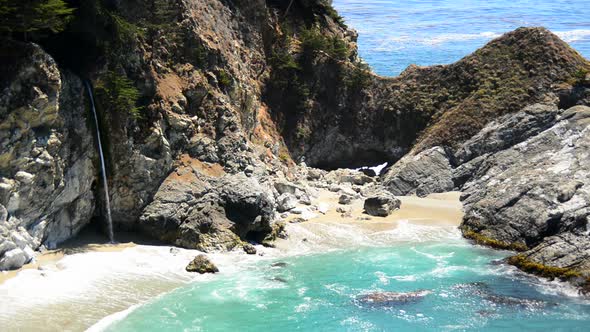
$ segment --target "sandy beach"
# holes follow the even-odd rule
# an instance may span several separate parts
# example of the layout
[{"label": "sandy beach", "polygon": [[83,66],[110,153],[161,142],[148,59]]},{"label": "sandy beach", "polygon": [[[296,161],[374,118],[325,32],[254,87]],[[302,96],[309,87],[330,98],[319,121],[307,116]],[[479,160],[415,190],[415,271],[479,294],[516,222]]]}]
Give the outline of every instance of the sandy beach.
[{"label": "sandy beach", "polygon": [[[201,276],[187,273],[183,268],[199,252],[195,250],[178,249],[147,242],[120,234],[121,243],[108,245],[102,237],[90,234],[65,244],[63,248],[39,254],[33,262],[19,270],[0,273],[0,296],[3,300],[0,309],[0,321],[7,322],[3,330],[8,331],[28,330],[49,331],[58,329],[72,331],[83,331],[106,317],[140,304],[188,283],[216,277],[212,275]],[[457,226],[461,223],[462,213],[458,193],[437,194],[425,198],[411,197],[399,197],[402,202],[402,207],[387,218],[371,217],[363,213],[363,200],[356,200],[350,205],[351,213],[347,217],[338,212],[338,194],[322,190],[312,204],[327,207],[326,214],[317,213],[316,217],[301,223],[288,223],[298,215],[290,215],[286,220],[289,237],[285,240],[277,240],[275,249],[257,246],[259,255],[247,255],[240,250],[228,253],[207,254],[220,269],[222,274],[235,273],[261,260],[365,245],[378,246],[393,245],[397,242],[422,241],[443,236],[459,237]]]}]

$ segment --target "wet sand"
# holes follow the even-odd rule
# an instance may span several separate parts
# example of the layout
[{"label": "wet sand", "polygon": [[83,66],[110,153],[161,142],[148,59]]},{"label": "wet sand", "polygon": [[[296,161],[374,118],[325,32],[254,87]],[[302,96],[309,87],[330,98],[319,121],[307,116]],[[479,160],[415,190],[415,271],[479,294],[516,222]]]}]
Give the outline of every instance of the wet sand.
[{"label": "wet sand", "polygon": [[129,242],[113,243],[109,243],[102,235],[86,230],[75,238],[62,244],[59,249],[45,251],[37,254],[33,261],[16,270],[0,272],[0,285],[9,280],[15,277],[22,271],[34,269],[41,270],[50,266],[54,266],[60,260],[69,255],[88,252],[118,252],[128,248],[136,246],[136,243],[128,239],[137,237],[130,234],[123,233],[120,237]]}]

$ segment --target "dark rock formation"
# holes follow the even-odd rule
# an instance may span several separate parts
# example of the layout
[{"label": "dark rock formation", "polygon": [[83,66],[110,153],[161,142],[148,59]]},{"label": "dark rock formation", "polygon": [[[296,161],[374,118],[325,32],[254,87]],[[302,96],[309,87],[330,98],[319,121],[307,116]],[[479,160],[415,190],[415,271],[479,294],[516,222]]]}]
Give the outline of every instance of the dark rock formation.
[{"label": "dark rock formation", "polygon": [[256,177],[248,177],[242,173],[233,175],[227,174],[219,167],[188,158],[161,185],[152,202],[145,209],[139,223],[139,228],[149,235],[179,246],[207,251],[222,250],[229,250],[240,244],[242,239],[261,241],[272,232],[275,210],[274,196],[268,189],[260,185]]},{"label": "dark rock formation", "polygon": [[588,217],[590,213],[590,192],[588,186],[590,171],[587,161],[590,156],[590,107],[576,106],[560,114],[553,126],[522,142],[488,157],[481,163],[472,179],[463,186],[464,192],[462,199],[465,205],[465,215],[462,229],[466,232],[472,232],[506,243],[518,243],[532,250],[526,252],[525,256],[532,261],[545,265],[574,270],[590,276],[590,257],[588,229]]},{"label": "dark rock formation", "polygon": [[251,244],[247,243],[243,245],[243,250],[249,255],[255,255],[257,253],[257,249]]},{"label": "dark rock formation", "polygon": [[202,274],[209,273],[216,273],[220,270],[204,255],[198,255],[187,265],[186,270],[188,272],[194,272]]},{"label": "dark rock formation", "polygon": [[410,155],[404,158],[390,168],[382,180],[387,189],[395,195],[402,195],[415,194],[419,196],[424,196],[430,193],[452,191],[455,187],[452,177],[453,170],[448,156],[444,149],[440,147],[436,147],[425,151],[415,156]]},{"label": "dark rock formation", "polygon": [[[549,277],[584,281],[590,274],[590,237],[588,233],[588,224],[590,213],[590,195],[588,190],[590,170],[586,161],[590,159],[590,107],[576,106],[564,111],[558,109],[556,104],[537,104],[525,108],[520,112],[504,116],[488,125],[476,135],[461,145],[454,154],[444,154],[442,149],[427,150],[415,156],[408,156],[393,167],[385,177],[385,184],[396,194],[441,192],[453,189],[462,190],[465,213],[462,229],[465,236],[485,245],[505,249],[525,251],[514,264],[526,271]],[[436,158],[432,157],[433,151],[438,151]]]}]

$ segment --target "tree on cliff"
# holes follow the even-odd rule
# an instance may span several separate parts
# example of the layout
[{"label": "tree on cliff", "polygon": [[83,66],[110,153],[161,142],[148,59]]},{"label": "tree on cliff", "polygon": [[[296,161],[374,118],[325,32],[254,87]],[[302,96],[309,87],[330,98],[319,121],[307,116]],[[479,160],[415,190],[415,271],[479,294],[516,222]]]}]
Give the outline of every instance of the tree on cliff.
[{"label": "tree on cliff", "polygon": [[73,16],[72,15],[75,9],[71,8],[62,0],[0,0],[0,31],[11,33],[23,33],[25,41],[29,34],[41,31],[49,31],[53,33],[57,33],[63,31]]}]

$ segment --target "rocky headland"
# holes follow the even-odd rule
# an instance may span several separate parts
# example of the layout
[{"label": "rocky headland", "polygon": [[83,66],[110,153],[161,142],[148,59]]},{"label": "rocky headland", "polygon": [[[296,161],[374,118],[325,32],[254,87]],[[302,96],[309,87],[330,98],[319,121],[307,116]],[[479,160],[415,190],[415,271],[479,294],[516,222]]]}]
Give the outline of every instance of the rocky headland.
[{"label": "rocky headland", "polygon": [[[114,229],[138,232],[176,246],[210,252],[246,248],[249,242],[272,246],[275,238],[285,236],[284,223],[334,211],[345,216],[353,202],[363,202],[367,218],[381,218],[400,206],[396,196],[461,191],[465,213],[461,227],[464,236],[481,244],[520,252],[507,261],[527,272],[570,281],[588,291],[590,287],[590,189],[589,178],[590,142],[590,63],[551,32],[542,28],[520,28],[499,38],[456,63],[446,66],[410,67],[395,79],[373,75],[357,56],[355,32],[347,28],[328,2],[318,0],[294,1],[292,7],[281,1],[173,1],[158,10],[136,1],[82,1],[69,28],[59,34],[41,38],[34,43],[15,40],[3,41],[0,56],[0,270],[19,268],[34,258],[34,251],[54,248],[90,224],[103,225],[105,210],[94,127],[84,80],[93,84],[105,152]],[[385,163],[390,165],[381,176],[344,169]],[[338,203],[327,207],[314,202],[326,191],[338,198]]]}]

